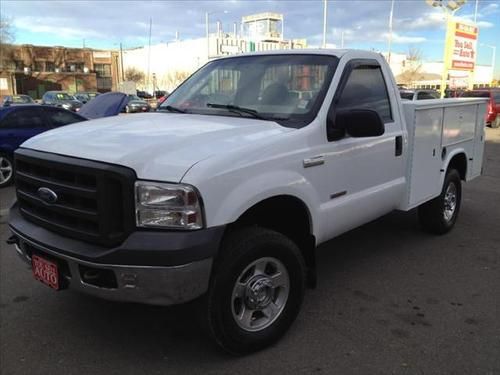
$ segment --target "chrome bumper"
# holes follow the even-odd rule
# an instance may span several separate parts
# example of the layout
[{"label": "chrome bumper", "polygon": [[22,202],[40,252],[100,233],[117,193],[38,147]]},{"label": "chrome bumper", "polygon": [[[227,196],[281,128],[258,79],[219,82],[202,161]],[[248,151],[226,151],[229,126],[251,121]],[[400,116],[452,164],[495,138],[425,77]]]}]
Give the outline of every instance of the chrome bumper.
[{"label": "chrome bumper", "polygon": [[[25,238],[20,233],[14,232],[18,240],[15,246],[18,255],[31,266],[31,258],[30,253],[31,249],[44,253],[67,264],[69,272],[64,277],[69,288],[104,299],[127,302],[132,302],[156,305],[174,305],[190,301],[207,292],[212,264],[212,258],[201,260],[178,266],[163,267],[159,266],[137,266],[102,264],[97,264],[77,259],[56,253]],[[111,271],[116,279],[115,287],[106,287],[93,285],[91,280],[86,279],[86,274],[89,270],[95,274]]]}]

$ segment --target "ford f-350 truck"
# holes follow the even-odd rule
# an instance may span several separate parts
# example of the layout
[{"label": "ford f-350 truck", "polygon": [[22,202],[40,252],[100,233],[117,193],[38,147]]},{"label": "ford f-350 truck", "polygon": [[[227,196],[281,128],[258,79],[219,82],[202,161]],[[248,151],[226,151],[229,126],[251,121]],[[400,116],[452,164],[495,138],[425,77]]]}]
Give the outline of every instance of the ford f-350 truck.
[{"label": "ford f-350 truck", "polygon": [[222,58],[207,63],[176,89],[155,113],[102,118],[50,131],[26,141],[15,154],[17,202],[10,211],[11,240],[20,256],[29,263],[35,278],[55,289],[69,288],[107,299],[169,306],[191,301],[206,329],[218,344],[231,353],[242,354],[264,348],[282,336],[298,315],[306,286],[315,284],[315,248],[321,243],[394,210],[407,211],[417,207],[421,226],[429,232],[444,234],[454,227],[461,204],[461,183],[479,176],[483,164],[485,99],[452,99],[402,103],[390,67],[379,53],[346,50],[311,50],[259,53]]}]

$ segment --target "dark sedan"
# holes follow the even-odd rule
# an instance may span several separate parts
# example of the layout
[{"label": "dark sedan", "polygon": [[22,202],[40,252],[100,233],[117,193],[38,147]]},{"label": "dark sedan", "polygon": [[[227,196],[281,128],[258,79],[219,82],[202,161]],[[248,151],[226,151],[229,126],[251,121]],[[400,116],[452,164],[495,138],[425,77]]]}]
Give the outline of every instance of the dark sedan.
[{"label": "dark sedan", "polygon": [[152,109],[148,102],[140,98],[136,95],[128,95],[128,102],[126,106],[125,107],[125,112],[128,113],[144,112],[148,112]]},{"label": "dark sedan", "polygon": [[4,107],[6,107],[14,105],[31,104],[35,104],[34,100],[31,97],[27,95],[8,95],[3,98],[2,105]]},{"label": "dark sedan", "polygon": [[86,120],[86,118],[77,114],[61,108],[52,107],[37,105],[20,105],[5,107],[0,110],[0,187],[8,186],[12,181],[13,171],[13,166],[12,157],[15,150],[26,140],[38,134],[51,129],[70,124]]},{"label": "dark sedan", "polygon": [[59,107],[75,112],[79,111],[83,104],[83,103],[77,100],[71,95],[66,92],[60,91],[48,91],[43,95],[42,100],[42,104]]}]

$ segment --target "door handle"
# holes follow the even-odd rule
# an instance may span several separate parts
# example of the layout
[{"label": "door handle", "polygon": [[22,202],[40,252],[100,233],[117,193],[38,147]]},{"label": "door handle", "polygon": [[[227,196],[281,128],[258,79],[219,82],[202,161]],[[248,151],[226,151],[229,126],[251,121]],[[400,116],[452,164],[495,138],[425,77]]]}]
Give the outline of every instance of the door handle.
[{"label": "door handle", "polygon": [[395,156],[401,156],[403,151],[403,140],[401,135],[395,137]]},{"label": "door handle", "polygon": [[325,163],[325,158],[323,155],[319,155],[311,158],[304,159],[303,162],[303,167],[306,168],[321,165]]}]

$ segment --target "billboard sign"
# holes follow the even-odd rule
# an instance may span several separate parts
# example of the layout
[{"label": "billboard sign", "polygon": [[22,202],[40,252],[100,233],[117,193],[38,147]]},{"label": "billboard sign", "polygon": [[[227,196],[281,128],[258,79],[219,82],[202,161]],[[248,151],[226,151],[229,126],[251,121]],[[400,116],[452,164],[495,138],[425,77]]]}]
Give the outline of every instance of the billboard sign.
[{"label": "billboard sign", "polygon": [[447,34],[447,41],[446,46],[447,50],[446,55],[446,67],[451,70],[474,71],[476,58],[478,29],[477,26],[472,24],[451,19],[448,23]]}]

